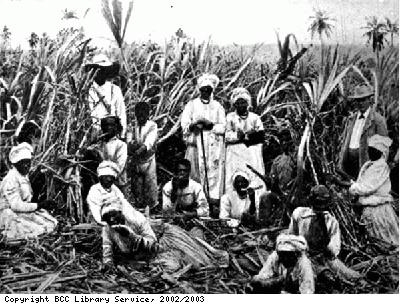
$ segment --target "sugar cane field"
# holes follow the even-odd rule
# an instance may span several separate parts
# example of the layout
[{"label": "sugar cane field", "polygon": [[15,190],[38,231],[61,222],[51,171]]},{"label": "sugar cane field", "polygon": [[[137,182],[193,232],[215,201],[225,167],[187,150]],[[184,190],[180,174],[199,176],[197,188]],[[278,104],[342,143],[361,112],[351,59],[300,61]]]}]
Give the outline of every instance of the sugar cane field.
[{"label": "sugar cane field", "polygon": [[[345,139],[345,129],[355,108],[351,98],[357,85],[363,84],[371,89],[371,109],[381,115],[387,127],[387,136],[393,141],[386,157],[391,174],[391,206],[398,218],[398,172],[399,112],[399,58],[398,45],[393,43],[393,35],[398,36],[398,25],[388,20],[369,19],[365,32],[365,45],[329,44],[330,26],[321,11],[314,19],[328,23],[311,23],[310,30],[320,37],[320,45],[300,45],[293,34],[277,32],[275,45],[220,46],[209,41],[197,42],[178,30],[163,46],[151,41],[143,43],[125,41],[128,19],[135,23],[135,8],[132,2],[125,10],[119,0],[102,0],[102,14],[115,40],[112,48],[104,49],[95,46],[82,28],[64,28],[54,37],[32,33],[27,50],[10,45],[11,34],[5,26],[0,39],[0,180],[4,179],[12,167],[10,151],[18,142],[21,126],[32,120],[40,127],[35,142],[29,174],[30,183],[38,198],[51,199],[55,205],[46,208],[58,223],[53,231],[34,238],[9,240],[0,232],[0,293],[222,293],[229,294],[250,293],[249,284],[275,249],[277,237],[289,227],[292,212],[298,207],[310,207],[309,198],[314,185],[326,185],[330,198],[329,212],[337,221],[341,235],[339,260],[362,276],[358,280],[332,279],[316,279],[315,293],[399,293],[399,247],[368,235],[353,193],[333,179]],[[234,88],[245,88],[251,97],[249,110],[259,116],[262,124],[261,152],[266,176],[287,140],[293,147],[293,173],[285,200],[272,210],[269,225],[241,223],[233,228],[219,219],[220,201],[210,201],[209,180],[203,186],[209,205],[210,217],[204,220],[181,220],[175,224],[184,229],[194,222],[201,230],[208,249],[226,251],[227,263],[198,267],[191,262],[171,271],[145,258],[133,259],[114,251],[114,267],[103,270],[102,227],[92,220],[87,201],[88,189],[98,181],[96,174],[97,164],[87,158],[87,149],[92,143],[93,122],[88,96],[96,75],[86,64],[99,53],[118,63],[118,70],[111,81],[121,89],[126,110],[128,133],[137,122],[134,111],[140,101],[149,105],[149,119],[156,123],[158,136],[155,148],[158,199],[154,205],[137,208],[149,220],[167,222],[163,213],[163,188],[173,177],[189,146],[185,140],[182,125],[183,111],[188,102],[199,96],[199,77],[204,73],[216,75],[220,80],[212,92],[212,98],[219,102],[227,115],[234,110],[231,100]],[[128,170],[128,187],[123,196],[134,206],[137,200],[130,189],[135,184]],[[290,140],[282,137],[282,130],[290,134]],[[190,254],[192,245],[182,243]],[[163,238],[173,240],[174,235]]]}]

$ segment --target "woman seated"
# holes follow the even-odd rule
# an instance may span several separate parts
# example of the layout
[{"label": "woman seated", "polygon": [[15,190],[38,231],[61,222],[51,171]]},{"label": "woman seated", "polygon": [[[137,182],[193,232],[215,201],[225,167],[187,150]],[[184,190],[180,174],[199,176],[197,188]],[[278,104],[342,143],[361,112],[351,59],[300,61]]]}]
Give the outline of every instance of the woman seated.
[{"label": "woman seated", "polygon": [[47,200],[37,203],[32,203],[32,189],[27,175],[30,169],[33,149],[30,144],[24,142],[11,149],[9,157],[12,167],[4,178],[0,184],[0,229],[2,234],[6,240],[25,239],[34,238],[42,234],[50,233],[57,227],[57,220],[50,215],[46,210],[55,206],[55,201]]},{"label": "woman seated", "polygon": [[255,293],[291,293],[312,294],[315,290],[315,284],[314,275],[311,262],[306,255],[307,247],[307,243],[303,236],[280,234],[277,238],[275,251],[269,255],[260,272],[252,279],[251,284]]},{"label": "woman seated", "polygon": [[[190,264],[195,268],[218,265],[227,265],[228,256],[226,252],[216,250],[202,240],[193,237],[187,232],[176,226],[154,221],[152,228],[149,220],[141,213],[131,206],[122,193],[114,184],[119,171],[118,166],[110,161],[103,161],[98,168],[99,183],[91,187],[87,200],[95,221],[102,225],[103,249],[103,263],[105,268],[111,267],[113,263],[113,247],[117,248],[123,253],[139,258],[145,258],[169,271],[174,271]],[[154,234],[153,228],[158,233]]]},{"label": "woman seated", "polygon": [[399,222],[398,217],[392,206],[393,198],[390,193],[391,189],[390,170],[386,160],[392,140],[390,138],[376,134],[368,139],[368,155],[370,160],[365,163],[361,168],[356,182],[350,182],[350,193],[359,196],[357,204],[363,207],[361,220],[366,224],[366,228],[369,235],[394,245],[398,246],[399,242]]},{"label": "woman seated", "polygon": [[223,195],[221,199],[219,218],[222,219],[230,219],[227,224],[232,227],[236,227],[241,223],[248,226],[254,226],[257,220],[256,217],[257,213],[256,202],[256,196],[253,188],[249,187],[250,183],[249,176],[244,172],[238,171],[240,172],[235,173],[232,179],[233,185],[233,190]]}]

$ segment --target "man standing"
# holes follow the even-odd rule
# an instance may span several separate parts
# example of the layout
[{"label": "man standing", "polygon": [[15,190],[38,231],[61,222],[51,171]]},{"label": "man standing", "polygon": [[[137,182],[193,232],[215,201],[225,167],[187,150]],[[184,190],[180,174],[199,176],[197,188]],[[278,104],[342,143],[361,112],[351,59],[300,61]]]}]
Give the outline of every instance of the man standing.
[{"label": "man standing", "polygon": [[354,100],[357,111],[349,119],[344,130],[342,139],[344,140],[339,157],[339,169],[343,171],[355,180],[357,178],[360,168],[368,159],[368,148],[367,139],[373,135],[378,134],[386,137],[388,133],[385,119],[371,107],[374,93],[367,84],[363,84],[356,87],[354,91],[354,95],[348,98]]},{"label": "man standing", "polygon": [[120,87],[109,81],[109,79],[116,77],[119,71],[119,64],[111,62],[106,55],[101,54],[94,56],[91,62],[84,67],[87,71],[94,70],[95,75],[93,84],[89,91],[89,105],[93,122],[94,134],[93,132],[94,137],[97,137],[100,131],[100,123],[101,119],[109,115],[111,115],[119,117],[122,124],[121,139],[125,138],[127,122],[126,115],[126,108]]},{"label": "man standing", "polygon": [[181,123],[184,139],[187,145],[186,158],[190,161],[192,166],[191,173],[191,178],[200,183],[204,188],[209,199],[216,200],[220,199],[221,184],[223,184],[222,172],[223,168],[224,137],[225,131],[226,121],[224,108],[218,101],[214,100],[212,94],[216,87],[219,81],[217,76],[209,74],[203,74],[198,80],[198,86],[201,96],[189,102],[184,109],[181,119]]}]

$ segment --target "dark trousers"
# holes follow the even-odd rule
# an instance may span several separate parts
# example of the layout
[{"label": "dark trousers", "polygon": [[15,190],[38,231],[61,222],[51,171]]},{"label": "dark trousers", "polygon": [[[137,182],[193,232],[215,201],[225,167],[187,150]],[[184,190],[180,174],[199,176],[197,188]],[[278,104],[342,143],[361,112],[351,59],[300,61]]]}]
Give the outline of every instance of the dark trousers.
[{"label": "dark trousers", "polygon": [[359,149],[351,149],[349,148],[345,159],[343,165],[343,170],[354,179],[357,179],[360,170],[359,159]]}]

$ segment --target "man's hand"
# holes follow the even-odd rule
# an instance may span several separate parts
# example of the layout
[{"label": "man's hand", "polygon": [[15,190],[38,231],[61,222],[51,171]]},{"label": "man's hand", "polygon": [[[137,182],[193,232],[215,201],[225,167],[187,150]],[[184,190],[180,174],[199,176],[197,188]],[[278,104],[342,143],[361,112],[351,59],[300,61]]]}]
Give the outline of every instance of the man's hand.
[{"label": "man's hand", "polygon": [[183,216],[182,216],[185,221],[187,221],[197,217],[197,211],[193,211],[189,212],[188,211],[184,211],[183,214]]},{"label": "man's hand", "polygon": [[203,119],[202,125],[203,123],[203,129],[209,131],[210,129],[211,131],[214,125],[212,122],[206,119]]},{"label": "man's hand", "polygon": [[101,268],[101,272],[103,273],[107,273],[111,272],[114,268],[114,265],[112,261],[107,261],[107,262],[102,264]]},{"label": "man's hand", "polygon": [[52,200],[45,200],[43,201],[38,203],[37,205],[37,209],[43,209],[48,210],[52,209],[56,207],[56,202]]},{"label": "man's hand", "polygon": [[140,145],[140,143],[134,140],[129,143],[128,144],[128,155],[133,156],[131,155],[135,155],[137,150],[139,149]]},{"label": "man's hand", "polygon": [[127,226],[123,225],[113,225],[112,228],[113,229],[119,234],[123,237],[129,237],[133,232],[129,230]]},{"label": "man's hand", "polygon": [[140,146],[137,150],[136,149],[135,155],[138,156],[144,155],[147,151],[147,147],[143,144],[141,145]]},{"label": "man's hand", "polygon": [[238,130],[237,133],[238,141],[244,141],[245,137],[245,133],[241,130]]}]

